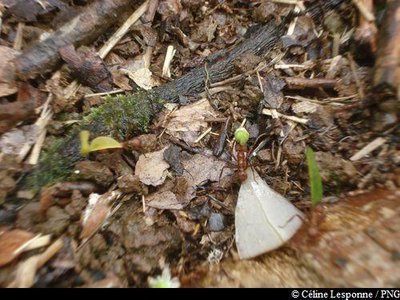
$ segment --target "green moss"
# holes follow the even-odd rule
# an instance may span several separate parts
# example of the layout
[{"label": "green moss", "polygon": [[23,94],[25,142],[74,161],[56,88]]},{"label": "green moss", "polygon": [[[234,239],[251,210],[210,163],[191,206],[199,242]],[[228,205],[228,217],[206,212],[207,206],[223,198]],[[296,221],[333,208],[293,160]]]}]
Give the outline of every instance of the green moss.
[{"label": "green moss", "polygon": [[150,92],[138,92],[129,96],[119,95],[115,97],[106,97],[104,104],[97,108],[94,108],[90,114],[85,118],[85,122],[90,123],[94,122],[103,124],[112,136],[119,140],[124,140],[131,137],[140,132],[146,132],[152,117],[158,109],[161,104],[161,100]]},{"label": "green moss", "polygon": [[111,135],[119,141],[125,140],[147,130],[152,117],[161,109],[162,101],[152,92],[141,91],[134,94],[125,96],[121,95],[114,97],[107,97],[103,105],[93,109],[91,113],[85,117],[83,121],[79,126],[75,126],[65,138],[56,140],[50,143],[50,146],[42,152],[38,166],[21,183],[24,189],[31,189],[38,191],[41,187],[53,184],[68,179],[71,173],[71,169],[77,161],[82,159],[80,152],[80,147],[79,132],[82,130],[89,130],[92,138],[102,135]]},{"label": "green moss", "polygon": [[40,157],[38,165],[35,168],[27,177],[22,183],[23,189],[30,189],[36,192],[43,186],[51,185],[55,183],[65,179],[70,175],[71,171],[72,163],[68,157],[62,155],[62,149],[65,143],[62,139],[55,139],[51,144],[48,149],[43,150]]}]

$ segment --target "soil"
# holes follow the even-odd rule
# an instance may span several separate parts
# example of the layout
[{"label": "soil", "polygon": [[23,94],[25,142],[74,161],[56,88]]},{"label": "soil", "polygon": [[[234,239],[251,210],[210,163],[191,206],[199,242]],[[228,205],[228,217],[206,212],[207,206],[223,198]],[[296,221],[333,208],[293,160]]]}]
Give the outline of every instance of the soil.
[{"label": "soil", "polygon": [[[348,218],[364,218],[361,202],[349,196],[366,192],[371,202],[380,201],[398,214],[400,179],[399,78],[388,76],[380,63],[379,70],[385,74],[385,89],[377,77],[375,62],[382,60],[380,34],[387,23],[389,1],[361,1],[373,14],[375,20],[369,22],[351,0],[299,1],[298,5],[282,4],[277,1],[232,1],[150,0],[138,19],[105,56],[98,55],[101,47],[145,1],[136,1],[124,10],[122,0],[116,1],[118,19],[103,15],[110,24],[94,37],[66,42],[51,58],[52,63],[36,74],[42,60],[33,58],[35,73],[22,75],[13,69],[13,62],[70,21],[72,17],[103,1],[50,0],[43,6],[37,0],[21,1],[0,1],[2,16],[0,43],[0,141],[0,287],[148,287],[161,273],[168,284],[186,287],[215,286],[252,286],[252,270],[263,275],[268,267],[280,269],[272,261],[286,261],[281,268],[301,268],[307,259],[298,255],[299,248],[323,261],[331,258],[318,256],[319,244],[297,242],[299,235],[313,241],[316,234],[324,235],[324,228],[336,228],[338,239],[346,235],[346,222],[339,222],[337,216]],[[303,230],[288,246],[246,263],[239,261],[235,243],[235,208],[241,183],[238,179],[234,133],[242,124],[249,133],[249,161],[245,163],[261,176],[271,188],[282,195],[312,219],[311,191],[305,153],[307,147],[313,148],[323,186],[324,217],[308,226],[313,230]],[[348,276],[345,282],[330,280],[318,281],[318,265],[303,282],[300,278],[284,281],[274,278],[255,281],[255,286],[344,286],[370,286],[374,283],[398,287],[398,283],[379,273],[382,281],[366,281]],[[122,148],[94,151],[85,156],[80,155],[79,131],[86,128],[90,131],[90,142],[99,136],[109,136],[120,142]],[[249,51],[231,58],[231,54],[253,36],[261,37],[265,26],[277,27],[271,33],[275,41],[259,52]],[[29,280],[21,277],[21,269],[41,255],[42,264],[30,265]],[[229,62],[229,69],[215,77],[216,64]],[[31,247],[15,255],[15,250],[34,237]],[[389,251],[394,255],[400,253],[399,243],[392,242]],[[175,51],[170,64],[165,64],[168,46]],[[398,227],[385,235],[390,242],[400,231]],[[370,213],[364,217],[379,221],[382,215]],[[382,192],[392,195],[389,202],[380,196]],[[153,91],[160,91],[154,99],[147,96]],[[163,97],[171,89],[177,94]],[[390,267],[399,266],[388,259]],[[181,79],[199,75],[193,80]],[[400,54],[391,58],[400,61]],[[197,86],[180,87],[192,83]]]}]

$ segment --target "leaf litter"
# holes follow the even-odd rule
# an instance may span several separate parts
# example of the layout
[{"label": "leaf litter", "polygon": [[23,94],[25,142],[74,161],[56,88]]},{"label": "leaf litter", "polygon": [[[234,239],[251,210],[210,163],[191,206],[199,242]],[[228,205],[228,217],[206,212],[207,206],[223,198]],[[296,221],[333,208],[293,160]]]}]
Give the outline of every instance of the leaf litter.
[{"label": "leaf litter", "polygon": [[[235,67],[220,81],[212,71],[213,64],[223,62],[239,44],[269,21],[279,24],[290,10],[303,7],[267,1],[259,2],[151,1],[140,21],[130,27],[106,56],[94,54],[121,24],[117,22],[92,44],[83,43],[86,47],[66,48],[60,52],[69,65],[50,75],[44,72],[30,81],[32,88],[18,86],[11,59],[19,59],[18,52],[12,49],[19,39],[22,53],[46,36],[54,37],[52,26],[73,11],[83,11],[97,1],[84,1],[78,6],[71,2],[56,0],[42,7],[39,1],[28,1],[26,6],[16,6],[3,15],[0,84],[2,119],[0,123],[0,186],[0,212],[14,212],[15,218],[4,218],[0,224],[36,235],[52,233],[50,248],[26,252],[23,256],[4,255],[10,261],[0,271],[10,274],[0,286],[148,286],[151,278],[174,280],[172,286],[179,286],[175,278],[179,278],[182,286],[199,286],[198,274],[201,268],[237,258],[237,248],[243,257],[254,241],[239,242],[234,247],[236,218],[233,213],[241,190],[246,188],[246,184],[238,185],[234,176],[238,163],[234,153],[233,132],[243,123],[250,133],[250,146],[263,142],[247,169],[247,173],[263,175],[256,180],[266,184],[304,212],[310,208],[310,191],[305,160],[306,146],[314,148],[325,196],[342,195],[357,188],[391,187],[400,186],[395,167],[399,165],[396,135],[396,107],[391,100],[371,108],[370,99],[377,97],[372,90],[372,62],[375,52],[354,51],[352,35],[358,25],[356,18],[347,17],[359,13],[354,5],[347,4],[319,19],[307,14],[291,19],[279,41],[265,54],[244,53],[229,64]],[[121,143],[122,149],[104,149],[79,158],[68,173],[67,180],[45,187],[39,192],[18,187],[25,179],[19,176],[32,168],[14,156],[35,143],[34,122],[43,107],[40,93],[52,93],[56,96],[50,103],[55,121],[64,124],[62,130],[49,130],[41,155],[51,146],[53,138],[63,139],[93,107],[104,103],[104,96],[138,90],[158,90],[194,70],[203,78],[204,91],[196,85],[188,93],[180,94],[172,109],[164,109],[160,119],[151,122],[143,134],[129,131],[127,141],[114,136]],[[163,75],[167,48],[177,51],[168,66],[172,79]],[[88,127],[94,137],[113,135],[103,127]],[[385,142],[369,150],[370,143],[383,137]],[[76,184],[88,181],[94,185],[87,191]],[[368,153],[351,160],[362,149],[369,149]],[[129,18],[128,10],[119,15],[121,20]],[[22,199],[23,192],[30,192],[31,200]],[[218,158],[211,154],[219,142]],[[72,152],[66,145],[61,154]],[[81,62],[86,59],[90,62],[88,68]],[[17,92],[26,98],[14,98]],[[373,40],[367,40],[367,45],[374,46]],[[40,251],[47,259],[36,256]],[[21,21],[29,24],[15,26]],[[64,237],[62,244],[56,238]],[[19,263],[18,271],[12,267]]]}]

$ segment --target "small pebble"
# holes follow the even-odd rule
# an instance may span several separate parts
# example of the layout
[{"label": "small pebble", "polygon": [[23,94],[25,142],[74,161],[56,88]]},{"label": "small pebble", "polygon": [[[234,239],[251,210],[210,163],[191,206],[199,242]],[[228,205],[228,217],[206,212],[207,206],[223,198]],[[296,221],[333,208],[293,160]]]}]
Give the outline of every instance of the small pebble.
[{"label": "small pebble", "polygon": [[225,227],[225,216],[219,213],[211,213],[208,222],[208,227],[210,231],[222,231]]}]

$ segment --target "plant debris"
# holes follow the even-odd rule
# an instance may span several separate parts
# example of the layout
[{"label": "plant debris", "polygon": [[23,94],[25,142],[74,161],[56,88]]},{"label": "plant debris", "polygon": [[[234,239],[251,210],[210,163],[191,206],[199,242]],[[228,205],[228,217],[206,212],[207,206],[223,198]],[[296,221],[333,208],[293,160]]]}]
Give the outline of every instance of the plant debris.
[{"label": "plant debris", "polygon": [[[399,24],[398,20],[399,2],[390,0],[262,1],[112,0],[69,1],[65,0],[27,1],[14,0],[1,3],[0,88],[0,240],[0,287],[122,287],[277,286],[293,287],[300,286],[392,286],[396,279],[398,244],[398,205],[400,181],[399,122]],[[244,190],[251,191],[250,183],[263,188],[262,196],[243,196]],[[273,208],[259,209],[274,190]],[[317,164],[320,180],[312,174],[311,184],[307,168]],[[306,147],[313,149],[316,161],[307,163]],[[275,249],[254,260],[241,260]],[[203,279],[218,278],[207,283]]]}]

